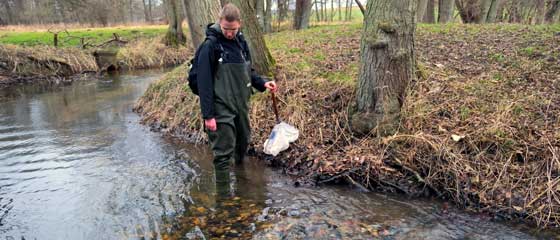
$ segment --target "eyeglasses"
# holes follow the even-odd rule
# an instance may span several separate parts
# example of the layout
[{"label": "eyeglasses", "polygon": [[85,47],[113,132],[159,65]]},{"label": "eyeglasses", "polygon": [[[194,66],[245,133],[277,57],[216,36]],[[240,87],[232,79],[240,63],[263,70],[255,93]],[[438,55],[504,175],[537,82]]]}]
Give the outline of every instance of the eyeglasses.
[{"label": "eyeglasses", "polygon": [[228,28],[222,27],[222,31],[225,33],[226,32],[231,32],[235,33],[240,29],[238,28]]}]

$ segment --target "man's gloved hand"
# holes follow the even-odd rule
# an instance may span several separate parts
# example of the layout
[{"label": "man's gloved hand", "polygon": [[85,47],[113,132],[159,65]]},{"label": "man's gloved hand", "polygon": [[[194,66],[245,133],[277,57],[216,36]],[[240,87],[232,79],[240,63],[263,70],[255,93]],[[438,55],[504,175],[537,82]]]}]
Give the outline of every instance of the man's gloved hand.
[{"label": "man's gloved hand", "polygon": [[217,130],[217,126],[215,118],[210,118],[212,119],[206,119],[204,120],[205,126],[208,130],[213,132]]},{"label": "man's gloved hand", "polygon": [[270,81],[266,82],[264,86],[272,92],[276,92],[278,88],[275,82],[273,81]]}]

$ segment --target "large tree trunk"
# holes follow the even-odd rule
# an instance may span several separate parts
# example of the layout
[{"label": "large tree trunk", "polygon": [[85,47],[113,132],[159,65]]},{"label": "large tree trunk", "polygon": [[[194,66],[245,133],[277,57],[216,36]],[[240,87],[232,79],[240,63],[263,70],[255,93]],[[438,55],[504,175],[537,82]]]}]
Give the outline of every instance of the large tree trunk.
[{"label": "large tree trunk", "polygon": [[455,1],[453,0],[439,0],[439,7],[438,22],[441,23],[447,23],[452,20],[453,16],[453,13],[455,9]]},{"label": "large tree trunk", "polygon": [[428,0],[417,0],[417,5],[416,20],[417,22],[421,22],[424,18],[425,13],[427,8],[428,2]]},{"label": "large tree trunk", "polygon": [[220,7],[221,3],[217,0],[199,0],[195,1],[191,0],[184,0],[187,12],[187,19],[191,35],[192,43],[195,50],[204,40],[206,35],[205,34],[206,26],[211,23],[215,23],[219,17]]},{"label": "large tree trunk", "polygon": [[311,0],[296,0],[296,8],[294,16],[294,28],[297,30],[304,29],[308,28],[309,24],[309,20],[311,13],[312,4]]},{"label": "large tree trunk", "polygon": [[425,14],[424,15],[423,22],[428,23],[435,23],[435,0],[428,0],[428,2]]},{"label": "large tree trunk", "polygon": [[502,0],[493,0],[489,9],[486,21],[488,23],[495,23],[497,19],[498,13],[499,10],[502,4]]},{"label": "large tree trunk", "polygon": [[552,0],[549,5],[549,10],[546,12],[545,17],[545,21],[548,23],[552,23],[554,19],[554,18],[558,13],[560,9],[560,0]]},{"label": "large tree trunk", "polygon": [[272,68],[274,64],[274,61],[267,47],[263,37],[262,31],[258,25],[256,17],[255,10],[251,5],[249,1],[243,0],[232,0],[231,2],[238,6],[241,11],[242,20],[243,24],[243,33],[248,43],[251,53],[252,61],[252,65],[255,70],[261,75],[270,76],[272,72]]},{"label": "large tree trunk", "polygon": [[164,41],[166,45],[171,46],[175,46],[186,43],[186,39],[182,27],[182,22],[184,18],[182,12],[182,8],[181,4],[184,4],[179,0],[163,0],[167,8],[167,13],[169,25]]},{"label": "large tree trunk", "polygon": [[415,18],[416,0],[368,0],[361,40],[361,60],[359,78],[357,87],[356,112],[351,115],[351,123],[353,131],[358,134],[367,134],[375,129],[378,136],[383,136],[394,133],[397,129],[400,117],[400,111],[403,104],[407,87],[414,77],[414,34],[416,26]]}]

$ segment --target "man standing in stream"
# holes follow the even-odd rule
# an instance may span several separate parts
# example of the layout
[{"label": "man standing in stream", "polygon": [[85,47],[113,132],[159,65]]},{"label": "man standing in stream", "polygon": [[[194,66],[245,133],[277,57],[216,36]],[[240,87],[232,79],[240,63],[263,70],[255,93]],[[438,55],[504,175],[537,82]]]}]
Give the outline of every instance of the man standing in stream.
[{"label": "man standing in stream", "polygon": [[219,22],[209,26],[206,31],[206,39],[201,47],[198,59],[198,86],[202,115],[213,153],[217,179],[227,179],[227,176],[219,176],[229,174],[229,167],[232,161],[239,163],[243,160],[250,140],[249,101],[253,87],[262,92],[268,89],[275,92],[277,87],[274,81],[266,81],[251,68],[251,56],[248,45],[243,35],[239,30],[241,26],[240,10],[231,3],[224,6],[219,17]]}]

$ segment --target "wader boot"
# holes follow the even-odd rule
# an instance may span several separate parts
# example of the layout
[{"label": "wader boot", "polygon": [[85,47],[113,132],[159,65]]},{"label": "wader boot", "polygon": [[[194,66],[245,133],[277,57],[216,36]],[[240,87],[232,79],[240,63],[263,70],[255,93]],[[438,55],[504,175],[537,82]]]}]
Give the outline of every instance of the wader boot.
[{"label": "wader boot", "polygon": [[206,130],[208,135],[214,157],[214,163],[216,174],[216,185],[229,184],[229,170],[230,164],[234,159],[236,163],[241,162],[245,155],[250,139],[250,126],[248,113],[249,107],[249,99],[252,93],[250,73],[250,62],[246,61],[243,63],[225,63],[223,58],[227,57],[227,53],[220,58],[218,66],[216,70],[214,82],[215,116],[217,124],[217,130],[214,132]]}]

